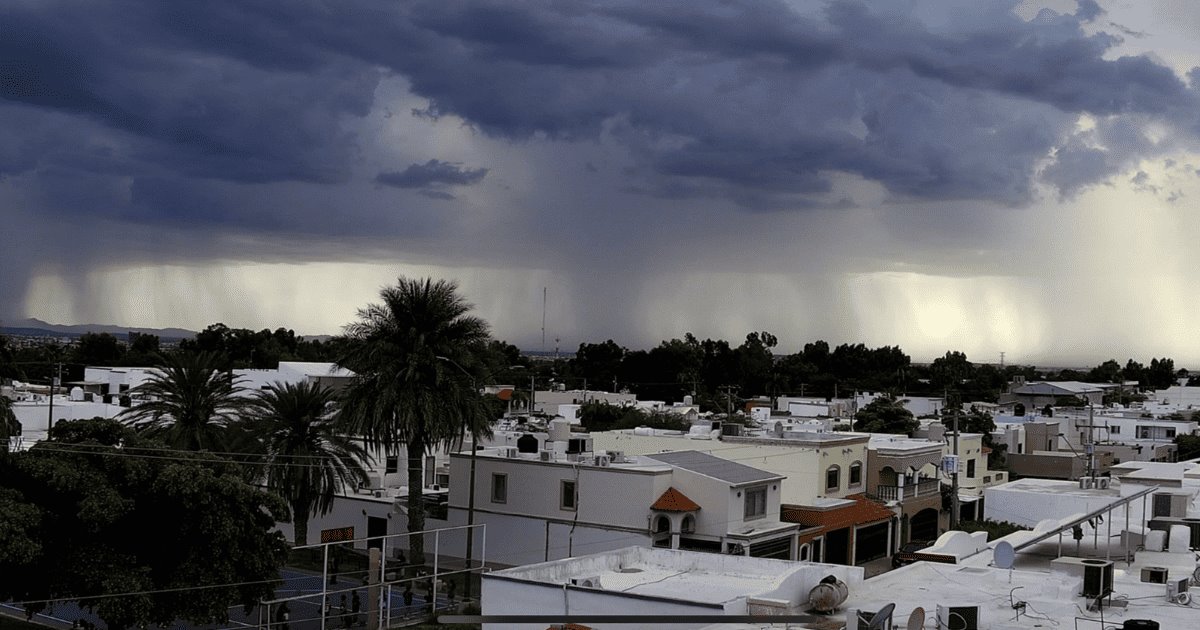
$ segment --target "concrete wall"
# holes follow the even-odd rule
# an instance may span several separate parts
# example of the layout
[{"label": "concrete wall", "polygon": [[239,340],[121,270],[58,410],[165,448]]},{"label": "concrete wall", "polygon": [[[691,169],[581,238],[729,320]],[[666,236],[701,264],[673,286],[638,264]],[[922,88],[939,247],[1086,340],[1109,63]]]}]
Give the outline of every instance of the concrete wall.
[{"label": "concrete wall", "polygon": [[[96,417],[112,418],[127,408],[117,405],[70,401],[64,396],[55,395],[53,409],[53,416],[55,424],[60,420],[88,419]],[[15,402],[12,407],[15,417],[22,423],[23,431],[47,430],[51,411],[48,397],[42,397],[41,401]]]}]

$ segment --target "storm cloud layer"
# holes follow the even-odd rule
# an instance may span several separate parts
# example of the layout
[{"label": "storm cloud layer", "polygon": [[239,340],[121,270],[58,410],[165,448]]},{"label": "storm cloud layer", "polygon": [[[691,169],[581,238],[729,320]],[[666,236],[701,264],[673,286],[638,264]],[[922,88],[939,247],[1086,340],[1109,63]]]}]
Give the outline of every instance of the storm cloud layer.
[{"label": "storm cloud layer", "polygon": [[[1056,277],[1078,280],[1078,262],[1045,248],[1053,241],[1030,225],[1074,224],[1065,216],[1115,185],[1168,210],[1185,203],[1196,178],[1200,74],[1168,54],[1145,50],[1154,26],[1128,22],[1092,0],[1046,8],[1014,1],[769,2],[234,2],[182,3],[14,1],[0,9],[0,200],[8,225],[0,237],[0,316],[178,318],[185,307],[114,308],[107,301],[167,299],[140,283],[141,296],[103,285],[98,275],[134,268],[195,269],[194,289],[225,307],[205,315],[324,333],[328,319],[298,313],[294,322],[258,321],[254,296],[222,296],[218,269],[261,265],[261,273],[282,273],[276,264],[390,264],[463,278],[501,335],[527,342],[535,338],[528,305],[540,283],[556,285],[559,333],[573,342],[611,335],[634,345],[693,328],[732,338],[763,324],[788,328],[800,343],[817,334],[855,341],[913,330],[862,318],[854,280],[919,276],[996,279],[1011,301],[1055,293]],[[690,312],[731,291],[762,308],[778,299],[793,316],[747,316],[727,298],[701,318]],[[1052,311],[1016,328],[1051,331],[1008,341],[1033,353],[1058,326]],[[899,318],[912,289],[878,289]],[[963,336],[995,334],[993,328],[963,326]],[[368,300],[380,281],[371,276],[358,301]],[[195,321],[137,321],[129,324],[203,325]],[[1187,283],[1188,269],[1157,266]],[[987,318],[972,311],[946,317]]]}]

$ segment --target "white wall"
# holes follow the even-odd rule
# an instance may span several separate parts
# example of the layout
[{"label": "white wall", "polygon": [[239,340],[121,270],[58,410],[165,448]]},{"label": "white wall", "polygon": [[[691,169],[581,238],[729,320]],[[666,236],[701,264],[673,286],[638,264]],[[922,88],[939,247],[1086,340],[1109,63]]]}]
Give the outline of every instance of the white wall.
[{"label": "white wall", "polygon": [[[655,615],[710,615],[726,613],[725,606],[719,604],[707,606],[696,603],[632,597],[611,591],[512,581],[484,574],[482,586],[482,611],[489,615],[544,614],[551,615],[568,613],[581,615],[590,614]],[[486,629],[546,630],[547,623],[535,624],[484,624]],[[653,627],[678,628],[701,628],[712,624],[705,623],[683,624],[666,624],[654,623]],[[729,614],[745,614],[744,599],[740,610],[729,611]]]},{"label": "white wall", "polygon": [[[53,418],[55,423],[63,419],[67,420],[88,419],[95,417],[112,418],[127,408],[116,405],[70,401],[64,396],[55,395],[53,409]],[[48,428],[50,408],[48,397],[42,397],[40,401],[18,402],[13,404],[13,411],[25,431],[45,430]]]}]

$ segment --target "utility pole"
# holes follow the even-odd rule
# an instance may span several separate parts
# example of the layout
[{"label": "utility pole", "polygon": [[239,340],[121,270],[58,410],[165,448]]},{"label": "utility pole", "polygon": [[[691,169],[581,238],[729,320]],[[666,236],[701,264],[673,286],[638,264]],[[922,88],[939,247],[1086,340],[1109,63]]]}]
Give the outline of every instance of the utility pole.
[{"label": "utility pole", "polygon": [[49,432],[53,426],[53,422],[54,394],[61,381],[62,363],[56,364],[57,370],[57,376],[51,376],[50,381],[51,381],[49,391],[49,403],[47,439],[50,439]]},{"label": "utility pole", "polygon": [[953,413],[952,419],[953,441],[953,451],[955,458],[956,465],[952,479],[952,495],[951,500],[952,508],[950,522],[950,529],[955,529],[958,524],[959,513],[958,480],[959,472],[962,464],[959,455],[959,415],[960,409],[956,408]]}]

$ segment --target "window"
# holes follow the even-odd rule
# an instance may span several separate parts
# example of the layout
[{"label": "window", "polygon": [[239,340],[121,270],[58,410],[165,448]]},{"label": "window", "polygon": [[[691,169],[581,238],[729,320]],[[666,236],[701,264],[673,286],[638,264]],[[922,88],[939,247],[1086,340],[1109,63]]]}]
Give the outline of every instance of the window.
[{"label": "window", "polygon": [[861,485],[862,481],[862,462],[853,462],[849,469],[849,485],[850,487]]},{"label": "window", "polygon": [[577,501],[576,482],[564,480],[560,486],[560,509],[574,511],[577,506]]},{"label": "window", "polygon": [[765,486],[747,489],[744,494],[744,519],[760,518],[766,515],[767,489]]},{"label": "window", "polygon": [[976,459],[969,459],[967,462],[967,478],[971,479],[975,478],[976,463]]},{"label": "window", "polygon": [[1108,430],[1110,434],[1120,434],[1121,430],[1120,432],[1121,427],[1118,425],[1114,425],[1116,426],[1110,426]]},{"label": "window", "polygon": [[1148,439],[1151,437],[1150,433],[1150,429],[1147,427],[1139,427],[1139,439]]},{"label": "window", "polygon": [[500,473],[493,473],[492,478],[491,501],[494,503],[506,503],[507,499],[507,475]]},{"label": "window", "polygon": [[1167,428],[1165,432],[1167,438],[1174,438],[1176,435],[1176,429],[1172,428]]},{"label": "window", "polygon": [[840,467],[836,465],[827,468],[826,479],[826,490],[828,491],[832,490],[835,491],[840,488]]},{"label": "window", "polygon": [[390,474],[398,472],[398,455],[386,455],[385,474]]}]

